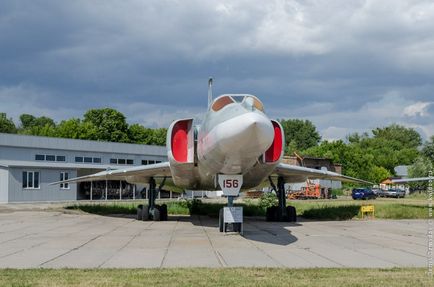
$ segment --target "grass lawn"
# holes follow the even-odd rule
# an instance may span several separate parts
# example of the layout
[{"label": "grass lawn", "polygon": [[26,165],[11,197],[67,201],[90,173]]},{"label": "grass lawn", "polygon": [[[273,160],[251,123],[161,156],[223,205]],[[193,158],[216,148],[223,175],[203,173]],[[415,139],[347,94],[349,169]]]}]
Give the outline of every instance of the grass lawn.
[{"label": "grass lawn", "polygon": [[297,269],[261,268],[219,268],[215,269],[203,268],[177,268],[173,269],[23,269],[8,269],[0,270],[0,286],[97,286],[226,286],[334,286],[433,286],[433,281],[426,273],[424,268],[363,269],[339,269],[335,268]]},{"label": "grass lawn", "polygon": [[[428,210],[426,201],[422,199],[407,198],[403,199],[387,199],[379,198],[375,200],[369,200],[365,201],[342,198],[335,200],[292,200],[287,202],[297,208],[297,214],[302,217],[315,220],[347,220],[359,218],[359,212],[361,204],[373,204],[375,207],[375,217],[379,219],[428,219]],[[225,205],[223,202],[206,201],[171,201],[165,202],[168,207],[168,213],[172,215],[187,215],[191,214],[202,215],[208,215],[212,217],[218,217],[218,213],[220,208]],[[111,214],[136,214],[136,208],[140,201],[134,202],[109,202],[79,203],[65,207],[68,209],[76,209],[91,213],[104,215]],[[244,216],[265,216],[265,210],[259,206],[257,200],[239,200],[234,204],[244,206]]]}]

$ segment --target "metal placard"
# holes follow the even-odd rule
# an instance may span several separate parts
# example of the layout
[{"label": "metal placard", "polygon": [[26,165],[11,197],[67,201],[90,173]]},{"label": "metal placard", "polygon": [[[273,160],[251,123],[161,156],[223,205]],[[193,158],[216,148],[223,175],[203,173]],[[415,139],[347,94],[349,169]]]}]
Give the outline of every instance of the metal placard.
[{"label": "metal placard", "polygon": [[218,177],[218,182],[223,192],[223,195],[228,196],[238,196],[243,183],[243,176],[241,175],[223,175],[219,174]]},{"label": "metal placard", "polygon": [[223,211],[224,217],[224,222],[227,223],[242,223],[243,221],[243,207],[224,207],[224,213]]}]

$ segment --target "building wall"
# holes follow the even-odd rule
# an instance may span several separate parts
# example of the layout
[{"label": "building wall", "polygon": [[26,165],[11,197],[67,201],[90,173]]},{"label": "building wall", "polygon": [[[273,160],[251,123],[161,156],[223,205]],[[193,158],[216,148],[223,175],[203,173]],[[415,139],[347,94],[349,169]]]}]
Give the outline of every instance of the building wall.
[{"label": "building wall", "polygon": [[35,161],[35,155],[38,154],[45,155],[66,156],[66,163],[75,163],[75,157],[93,157],[101,158],[101,165],[105,165],[110,164],[110,159],[115,158],[130,159],[134,160],[134,165],[141,165],[141,160],[151,160],[166,161],[168,157],[164,156],[152,155],[130,154],[115,152],[110,153],[91,151],[76,151],[62,150],[60,146],[59,149],[29,148],[19,147],[10,147],[6,146],[0,148],[0,159],[4,160],[23,161],[30,161],[39,162],[43,163],[48,161]]},{"label": "building wall", "polygon": [[[70,178],[78,176],[76,170],[66,169],[59,170],[55,169],[29,168],[9,168],[9,188],[8,200],[10,202],[44,201],[54,201],[77,200],[77,184],[74,183],[69,185],[69,189],[61,189],[59,185],[49,185],[53,182],[59,181],[61,171],[68,172]],[[40,187],[37,189],[26,189],[22,187],[22,175],[23,171],[40,171]]]},{"label": "building wall", "polygon": [[9,179],[8,172],[7,168],[1,167],[0,168],[0,202],[8,202],[8,191]]}]

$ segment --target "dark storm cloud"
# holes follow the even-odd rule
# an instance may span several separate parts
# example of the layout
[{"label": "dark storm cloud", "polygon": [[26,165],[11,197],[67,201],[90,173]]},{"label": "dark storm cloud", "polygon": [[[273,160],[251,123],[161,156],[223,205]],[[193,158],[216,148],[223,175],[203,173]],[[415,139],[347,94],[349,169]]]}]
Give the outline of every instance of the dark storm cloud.
[{"label": "dark storm cloud", "polygon": [[426,137],[434,133],[432,112],[434,73],[434,5],[428,1],[281,1],[262,1],[2,1],[0,5],[0,90],[1,110],[15,117],[22,113],[46,114],[58,120],[73,116],[79,116],[89,108],[108,106],[117,108],[128,115],[129,120],[153,126],[166,125],[173,119],[191,114],[199,118],[206,106],[206,78],[211,75],[215,77],[215,94],[228,93],[250,93],[258,95],[266,105],[268,113],[273,117],[301,117],[313,120],[326,138],[341,138],[350,132],[361,131],[395,122],[418,128]]}]

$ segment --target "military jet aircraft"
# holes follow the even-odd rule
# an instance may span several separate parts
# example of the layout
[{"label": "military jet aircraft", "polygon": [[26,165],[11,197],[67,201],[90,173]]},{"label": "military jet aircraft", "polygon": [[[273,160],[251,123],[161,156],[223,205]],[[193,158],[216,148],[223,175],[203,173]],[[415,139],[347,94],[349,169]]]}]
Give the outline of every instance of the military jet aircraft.
[{"label": "military jet aircraft", "polygon": [[[167,219],[167,207],[155,205],[155,200],[158,192],[169,178],[176,186],[191,190],[222,190],[224,196],[228,198],[228,205],[231,206],[233,199],[239,195],[240,190],[252,188],[260,185],[264,180],[268,180],[279,198],[279,207],[273,208],[267,211],[269,218],[280,221],[294,221],[296,217],[294,207],[286,207],[285,183],[303,182],[307,179],[327,179],[347,182],[370,183],[365,181],[332,172],[281,163],[284,152],[285,142],[283,129],[278,121],[269,119],[265,112],[263,104],[257,97],[249,94],[225,94],[213,99],[212,94],[212,78],[208,85],[208,110],[200,126],[196,125],[191,118],[175,120],[170,126],[167,133],[167,151],[168,161],[162,163],[104,171],[63,181],[64,182],[77,182],[101,180],[125,180],[130,183],[137,184],[149,184],[149,201],[147,206],[143,207],[143,212],[139,218],[144,219],[163,220]],[[156,178],[161,181],[160,187],[156,186]]]}]

